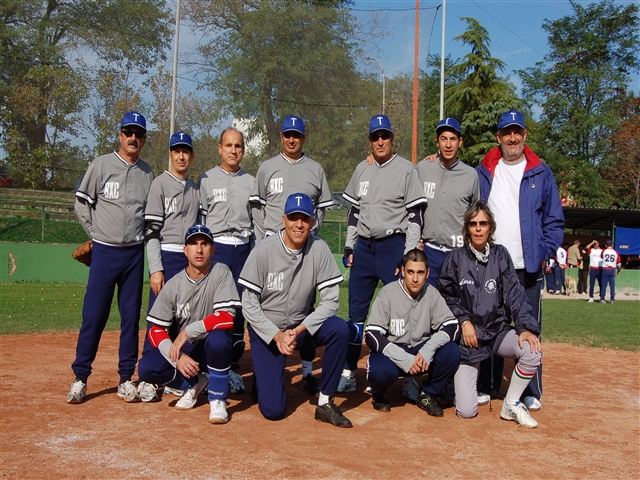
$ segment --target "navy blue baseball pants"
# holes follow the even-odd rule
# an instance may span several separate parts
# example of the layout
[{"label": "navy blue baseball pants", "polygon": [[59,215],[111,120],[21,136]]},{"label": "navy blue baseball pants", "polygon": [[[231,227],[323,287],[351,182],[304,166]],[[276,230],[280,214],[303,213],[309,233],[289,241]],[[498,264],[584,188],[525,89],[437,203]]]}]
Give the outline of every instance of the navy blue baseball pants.
[{"label": "navy blue baseball pants", "polygon": [[361,351],[364,326],[372,299],[379,281],[387,284],[397,279],[395,271],[403,256],[405,245],[405,235],[398,234],[380,239],[359,238],[355,246],[349,281],[349,327],[350,331],[348,352],[345,367],[350,370],[356,370]]},{"label": "navy blue baseball pants", "polygon": [[116,285],[118,286],[117,298],[121,320],[118,371],[121,383],[132,378],[138,357],[139,325],[142,296],[144,261],[144,247],[142,243],[129,246],[109,246],[94,241],[93,245],[92,258],[82,312],[83,318],[76,349],[76,357],[72,365],[72,369],[76,377],[84,381],[88,378],[92,370],[92,364],[96,356],[100,339],[108,319]]},{"label": "navy blue baseball pants", "polygon": [[[268,344],[260,338],[250,325],[248,327],[258,400],[259,409],[264,417],[269,420],[278,420],[284,418],[286,411],[286,394],[284,384],[284,371],[286,356],[279,351],[276,342],[272,341]],[[320,383],[320,393],[327,395],[332,395],[336,393],[346,355],[348,334],[347,322],[336,316],[328,317],[314,335],[305,332],[297,338],[297,350],[308,344],[315,346],[325,346]]]},{"label": "navy blue baseball pants", "polygon": [[594,291],[596,280],[597,280],[598,285],[601,292],[603,288],[602,281],[602,268],[590,268],[589,273],[589,279],[590,283],[589,290],[589,297],[592,298],[594,297]]},{"label": "navy blue baseball pants", "polygon": [[[250,251],[250,244],[234,245],[230,245],[218,242],[214,243],[215,248],[212,260],[223,263],[228,266],[232,273],[240,298],[242,298],[242,291],[243,287],[238,284],[238,279],[249,255]],[[245,321],[241,308],[237,308],[234,320],[234,328],[232,344],[232,358],[231,367],[234,371],[238,369],[238,362],[244,353],[245,345],[244,337]]]},{"label": "navy blue baseball pants", "polygon": [[614,267],[614,269],[602,268],[602,277],[600,292],[600,300],[603,301],[606,293],[607,285],[609,285],[610,291],[610,299],[612,302],[615,301],[615,282],[617,271]]},{"label": "navy blue baseball pants", "polygon": [[[231,360],[231,338],[228,331],[220,330],[211,330],[204,339],[194,343],[186,342],[182,349],[183,353],[200,363],[200,370],[209,372],[209,381],[208,396],[209,400],[226,400],[228,395],[228,376]],[[185,378],[180,371],[170,364],[157,348],[153,348],[145,352],[139,362],[138,371],[140,380],[160,386],[168,385],[174,388],[185,390],[197,384],[198,376]]]},{"label": "navy blue baseball pants", "polygon": [[[443,390],[448,380],[454,376],[458,368],[460,359],[460,353],[458,345],[453,342],[449,342],[437,350],[428,368],[428,375],[423,382],[422,391],[428,395],[437,395]],[[402,370],[390,359],[382,353],[371,353],[367,363],[367,376],[373,395],[381,394],[401,376],[413,376]],[[426,341],[414,347],[397,344],[401,349],[415,356],[426,342]]]}]

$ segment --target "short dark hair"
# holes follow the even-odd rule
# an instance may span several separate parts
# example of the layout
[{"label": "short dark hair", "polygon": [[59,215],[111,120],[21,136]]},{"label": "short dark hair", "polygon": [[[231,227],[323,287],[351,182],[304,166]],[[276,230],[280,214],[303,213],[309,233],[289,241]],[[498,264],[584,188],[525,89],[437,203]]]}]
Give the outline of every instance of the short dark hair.
[{"label": "short dark hair", "polygon": [[469,232],[469,224],[471,220],[481,212],[484,212],[489,222],[490,229],[488,242],[490,246],[494,246],[494,241],[493,236],[496,230],[496,222],[494,216],[486,202],[477,201],[469,206],[463,217],[463,227],[462,232],[464,240],[464,244],[467,245],[471,243],[471,236]]},{"label": "short dark hair", "polygon": [[427,255],[421,249],[415,248],[406,253],[403,257],[401,264],[401,267],[405,267],[410,260],[411,262],[424,263],[426,268],[429,269],[429,264]]},{"label": "short dark hair", "polygon": [[228,127],[221,132],[219,139],[219,145],[223,145],[223,140],[224,134],[228,132],[229,131],[234,131],[241,135],[242,143],[243,150],[245,147],[245,140],[244,135],[241,131],[234,127]]}]

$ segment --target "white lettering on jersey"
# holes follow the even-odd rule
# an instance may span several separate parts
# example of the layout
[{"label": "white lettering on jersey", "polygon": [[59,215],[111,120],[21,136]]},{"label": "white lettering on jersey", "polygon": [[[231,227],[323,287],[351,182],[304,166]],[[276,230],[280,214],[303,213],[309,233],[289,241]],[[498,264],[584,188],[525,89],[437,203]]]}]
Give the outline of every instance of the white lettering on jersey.
[{"label": "white lettering on jersey", "polygon": [[405,331],[405,320],[403,319],[391,319],[390,322],[390,327],[389,329],[391,334],[395,336],[400,336],[404,335]]},{"label": "white lettering on jersey", "polygon": [[284,280],[284,272],[276,272],[274,273],[268,273],[267,280],[266,290],[273,291],[282,291],[284,287],[283,288]]},{"label": "white lettering on jersey", "polygon": [[119,182],[112,181],[110,182],[106,182],[104,186],[104,196],[106,199],[110,199],[114,200],[119,198]]},{"label": "white lettering on jersey", "polygon": [[454,236],[456,235],[451,235],[451,246],[454,248],[463,246],[463,237],[462,235]]},{"label": "white lettering on jersey", "polygon": [[222,202],[226,202],[227,200],[226,192],[226,188],[221,188],[223,189],[213,189],[212,193],[213,197],[213,203]]},{"label": "white lettering on jersey", "polygon": [[361,197],[366,196],[368,191],[369,181],[364,181],[359,183],[359,189],[358,196]]},{"label": "white lettering on jersey", "polygon": [[173,197],[175,198],[165,198],[165,215],[169,215],[177,212],[177,197]]},{"label": "white lettering on jersey", "polygon": [[472,280],[466,279],[462,279],[459,284],[460,286],[465,285],[474,285],[474,280],[470,279]]},{"label": "white lettering on jersey", "polygon": [[270,179],[269,184],[269,193],[274,194],[282,193],[283,191],[283,178],[279,177],[280,178],[274,178]]},{"label": "white lettering on jersey", "polygon": [[180,320],[186,320],[190,318],[190,304],[188,303],[183,304],[177,303],[176,306],[176,318]]},{"label": "white lettering on jersey", "polygon": [[435,182],[424,182],[424,190],[425,196],[429,199],[430,199],[434,198],[435,194],[435,190],[436,186]]}]

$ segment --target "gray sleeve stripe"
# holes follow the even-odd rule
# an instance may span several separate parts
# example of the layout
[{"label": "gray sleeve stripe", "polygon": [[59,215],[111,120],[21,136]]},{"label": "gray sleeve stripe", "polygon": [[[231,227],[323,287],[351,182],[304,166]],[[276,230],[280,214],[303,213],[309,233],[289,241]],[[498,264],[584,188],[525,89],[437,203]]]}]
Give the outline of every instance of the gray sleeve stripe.
[{"label": "gray sleeve stripe", "polygon": [[219,309],[231,307],[235,307],[239,308],[241,307],[241,303],[240,301],[232,300],[226,300],[228,301],[218,302],[214,303],[213,307],[214,311]]},{"label": "gray sleeve stripe", "polygon": [[157,221],[161,223],[164,223],[164,218],[165,217],[156,215],[148,214],[149,215],[145,215],[145,220],[148,221]]},{"label": "gray sleeve stripe", "polygon": [[334,204],[333,200],[329,200],[329,201],[322,202],[317,205],[316,208],[326,208],[333,205]]},{"label": "gray sleeve stripe", "polygon": [[239,278],[238,283],[258,294],[262,294],[262,289],[261,287],[241,278]]},{"label": "gray sleeve stripe", "polygon": [[317,286],[318,290],[321,290],[327,287],[335,285],[340,283],[344,280],[341,274],[340,276],[332,278],[318,284]]},{"label": "gray sleeve stripe", "polygon": [[95,199],[92,198],[87,194],[83,192],[77,191],[76,193],[76,197],[86,200],[90,205],[93,205],[95,203]]},{"label": "gray sleeve stripe", "polygon": [[425,203],[427,203],[427,199],[423,197],[421,198],[419,198],[411,202],[405,204],[406,209],[407,208],[409,208]]},{"label": "gray sleeve stripe", "polygon": [[344,198],[351,203],[356,206],[359,207],[359,201],[350,196],[345,193],[343,193],[343,198]]},{"label": "gray sleeve stripe", "polygon": [[170,327],[172,323],[172,320],[166,321],[167,320],[162,320],[158,318],[148,315],[147,317],[147,321],[165,327]]}]

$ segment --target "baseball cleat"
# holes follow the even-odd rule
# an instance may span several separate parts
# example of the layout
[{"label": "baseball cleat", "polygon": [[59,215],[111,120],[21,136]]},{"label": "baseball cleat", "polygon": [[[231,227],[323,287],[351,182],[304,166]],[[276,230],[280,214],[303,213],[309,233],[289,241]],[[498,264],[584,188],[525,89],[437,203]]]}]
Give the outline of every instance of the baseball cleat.
[{"label": "baseball cleat", "polygon": [[489,403],[491,399],[490,395],[489,395],[485,393],[479,392],[477,393],[478,401],[478,405],[481,406],[489,404]]},{"label": "baseball cleat", "polygon": [[355,375],[352,373],[348,376],[341,375],[338,388],[338,393],[345,393],[352,392],[356,390],[356,384]]},{"label": "baseball cleat", "polygon": [[79,404],[84,402],[86,397],[86,383],[79,379],[75,379],[72,384],[68,395],[66,401],[71,404]]},{"label": "baseball cleat", "polygon": [[430,416],[439,417],[444,416],[444,412],[438,403],[433,396],[426,394],[422,392],[416,401],[416,405],[420,408],[426,411]]},{"label": "baseball cleat", "polygon": [[588,303],[594,303],[594,299],[592,298],[591,297],[588,301]]},{"label": "baseball cleat", "polygon": [[244,385],[243,380],[241,375],[232,370],[229,370],[229,392],[234,394],[239,393],[244,393],[246,390]]},{"label": "baseball cleat", "polygon": [[162,390],[158,388],[158,386],[154,384],[148,383],[140,380],[138,387],[138,395],[141,401],[145,403],[149,403],[156,402],[160,401],[161,395]]},{"label": "baseball cleat", "polygon": [[416,380],[412,378],[405,378],[403,386],[403,395],[415,403],[420,393],[420,389]]},{"label": "baseball cleat", "polygon": [[302,380],[301,386],[301,390],[302,390],[313,396],[317,396],[319,393],[319,385],[317,379],[311,375],[306,375]]},{"label": "baseball cleat", "polygon": [[182,396],[175,405],[175,408],[179,410],[185,410],[193,408],[196,404],[198,395],[207,387],[208,383],[208,379],[203,373],[198,374],[198,379],[197,383],[193,386],[184,391]]},{"label": "baseball cleat", "polygon": [[315,415],[315,419],[322,422],[329,423],[335,426],[343,428],[351,428],[352,424],[350,420],[342,414],[339,408],[330,399],[330,402],[324,405],[316,407]]},{"label": "baseball cleat", "polygon": [[600,303],[601,304],[605,304],[608,303],[604,300],[600,300],[599,304]]},{"label": "baseball cleat", "polygon": [[389,402],[384,394],[372,395],[372,404],[374,409],[381,412],[385,413],[389,413],[391,408]]},{"label": "baseball cleat", "polygon": [[210,404],[210,409],[209,422],[213,424],[223,424],[228,422],[228,414],[226,408],[226,402],[223,400],[213,400],[209,402]]},{"label": "baseball cleat", "polygon": [[541,402],[536,398],[532,396],[526,396],[523,400],[523,402],[529,411],[539,411],[541,408]]},{"label": "baseball cleat", "polygon": [[129,380],[122,383],[118,385],[117,395],[127,403],[135,403],[140,402],[140,398],[135,383]]},{"label": "baseball cleat", "polygon": [[531,417],[525,405],[519,401],[513,406],[509,406],[504,402],[501,410],[500,417],[505,420],[515,421],[519,426],[521,425],[530,428],[535,428],[538,426],[538,422]]}]

